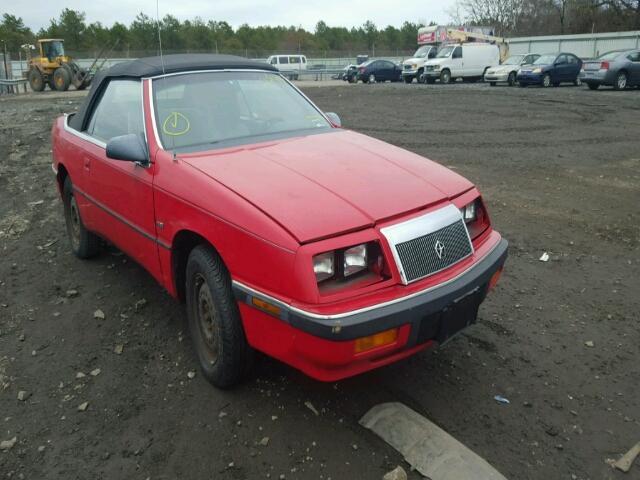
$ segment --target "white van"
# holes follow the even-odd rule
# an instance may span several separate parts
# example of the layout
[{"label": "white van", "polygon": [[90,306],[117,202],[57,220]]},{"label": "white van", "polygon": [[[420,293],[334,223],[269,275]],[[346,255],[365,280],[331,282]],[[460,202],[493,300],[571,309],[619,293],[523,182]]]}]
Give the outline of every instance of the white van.
[{"label": "white van", "polygon": [[406,83],[411,83],[415,77],[419,83],[424,72],[424,66],[428,60],[435,58],[437,53],[437,47],[434,45],[423,45],[417,49],[412,58],[405,60],[402,65],[402,77]]},{"label": "white van", "polygon": [[297,72],[307,69],[307,60],[305,55],[286,55],[273,55],[268,57],[267,62],[268,63],[274,66],[279,70],[284,72],[289,78],[297,80],[299,75]]},{"label": "white van", "polygon": [[471,42],[473,43],[452,44],[442,47],[434,59],[427,61],[423,75],[427,83],[434,83],[438,78],[443,85],[450,83],[460,77],[465,81],[476,81],[482,78],[487,69],[491,66],[500,63],[500,51],[497,45],[487,43]]}]

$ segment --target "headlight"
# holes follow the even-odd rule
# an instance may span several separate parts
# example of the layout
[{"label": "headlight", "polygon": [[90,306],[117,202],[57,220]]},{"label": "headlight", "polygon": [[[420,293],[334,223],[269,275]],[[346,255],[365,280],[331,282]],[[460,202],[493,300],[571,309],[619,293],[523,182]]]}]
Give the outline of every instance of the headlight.
[{"label": "headlight", "polygon": [[470,223],[476,220],[477,218],[476,203],[475,201],[465,206],[462,210],[462,212],[465,223]]},{"label": "headlight", "polygon": [[438,70],[442,67],[438,64],[436,65],[434,65],[434,69],[437,70]]},{"label": "headlight", "polygon": [[413,64],[411,65],[412,69],[417,69],[417,64]]},{"label": "headlight", "polygon": [[472,240],[474,240],[487,230],[490,225],[490,221],[486,210],[480,197],[478,197],[472,202],[460,209],[462,215],[470,236]]},{"label": "headlight", "polygon": [[385,264],[381,246],[377,240],[327,252],[313,256],[313,268],[320,292],[333,292],[338,289],[349,287],[355,282],[371,284],[389,277],[389,273]]},{"label": "headlight", "polygon": [[537,74],[542,73],[542,68],[536,68],[534,69],[533,69],[532,73],[536,73]]},{"label": "headlight", "polygon": [[344,276],[347,277],[364,270],[367,268],[367,244],[362,244],[345,250],[344,255],[343,268]]},{"label": "headlight", "polygon": [[313,259],[314,272],[318,283],[319,283],[334,276],[335,270],[335,256],[334,252],[327,252],[322,254],[314,256]]}]

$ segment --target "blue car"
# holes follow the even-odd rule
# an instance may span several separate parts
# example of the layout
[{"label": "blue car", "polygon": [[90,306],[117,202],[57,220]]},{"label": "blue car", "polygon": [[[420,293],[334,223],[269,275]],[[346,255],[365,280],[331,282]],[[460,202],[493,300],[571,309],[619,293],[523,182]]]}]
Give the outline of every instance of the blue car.
[{"label": "blue car", "polygon": [[532,65],[524,66],[518,71],[517,80],[522,88],[531,85],[540,85],[544,87],[558,86],[562,83],[572,83],[579,86],[581,83],[579,76],[582,66],[582,60],[573,54],[569,53],[558,53],[556,54],[546,54],[539,57]]}]

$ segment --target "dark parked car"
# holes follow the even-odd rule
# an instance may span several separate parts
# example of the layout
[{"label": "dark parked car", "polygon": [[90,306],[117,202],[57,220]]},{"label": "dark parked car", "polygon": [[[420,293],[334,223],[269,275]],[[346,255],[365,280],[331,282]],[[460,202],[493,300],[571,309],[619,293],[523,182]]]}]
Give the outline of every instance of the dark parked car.
[{"label": "dark parked car", "polygon": [[573,54],[569,53],[558,53],[556,54],[546,54],[541,56],[531,65],[522,67],[518,73],[517,79],[521,87],[525,87],[529,85],[542,85],[543,87],[558,86],[564,82],[570,82],[580,86],[581,82],[579,76],[583,61]]},{"label": "dark parked car", "polygon": [[601,85],[613,86],[615,90],[623,90],[628,87],[635,85],[640,86],[640,50],[619,50],[606,53],[592,61],[585,62],[580,77],[583,83],[586,83],[590,89],[595,90]]},{"label": "dark parked car", "polygon": [[358,66],[358,80],[362,80],[365,83],[371,83],[389,81],[395,82],[403,79],[401,75],[402,71],[401,66],[387,60],[370,60]]}]

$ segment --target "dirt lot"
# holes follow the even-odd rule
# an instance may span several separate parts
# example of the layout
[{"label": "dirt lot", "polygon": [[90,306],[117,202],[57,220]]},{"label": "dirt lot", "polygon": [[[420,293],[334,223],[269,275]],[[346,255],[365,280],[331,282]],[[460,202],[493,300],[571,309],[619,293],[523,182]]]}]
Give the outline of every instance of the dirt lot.
[{"label": "dirt lot", "polygon": [[[494,224],[511,243],[510,256],[502,283],[481,308],[480,322],[443,348],[338,384],[320,384],[275,361],[262,358],[252,379],[229,393],[213,389],[199,374],[188,376],[197,366],[185,330],[183,307],[175,303],[144,271],[113,248],[89,263],[70,256],[50,165],[49,128],[55,115],[76,109],[83,95],[52,93],[0,99],[0,440],[18,439],[9,451],[0,452],[0,478],[119,479],[262,478],[375,479],[402,462],[401,456],[356,422],[377,402],[400,400],[432,420],[484,457],[510,479],[639,479],[640,464],[626,474],[613,471],[605,460],[618,457],[640,439],[640,253],[640,90],[619,93],[571,87],[548,89],[490,88],[484,85],[345,85],[303,88],[322,109],[339,113],[345,126],[382,139],[441,162],[475,181],[486,197]],[[510,405],[497,404],[494,395],[507,396]],[[308,400],[320,412],[317,417],[305,404]],[[545,251],[551,257],[547,263],[538,260]],[[17,399],[19,390],[28,392],[23,402]],[[93,317],[98,308],[106,318]],[[88,401],[86,412],[77,408]]]}]

